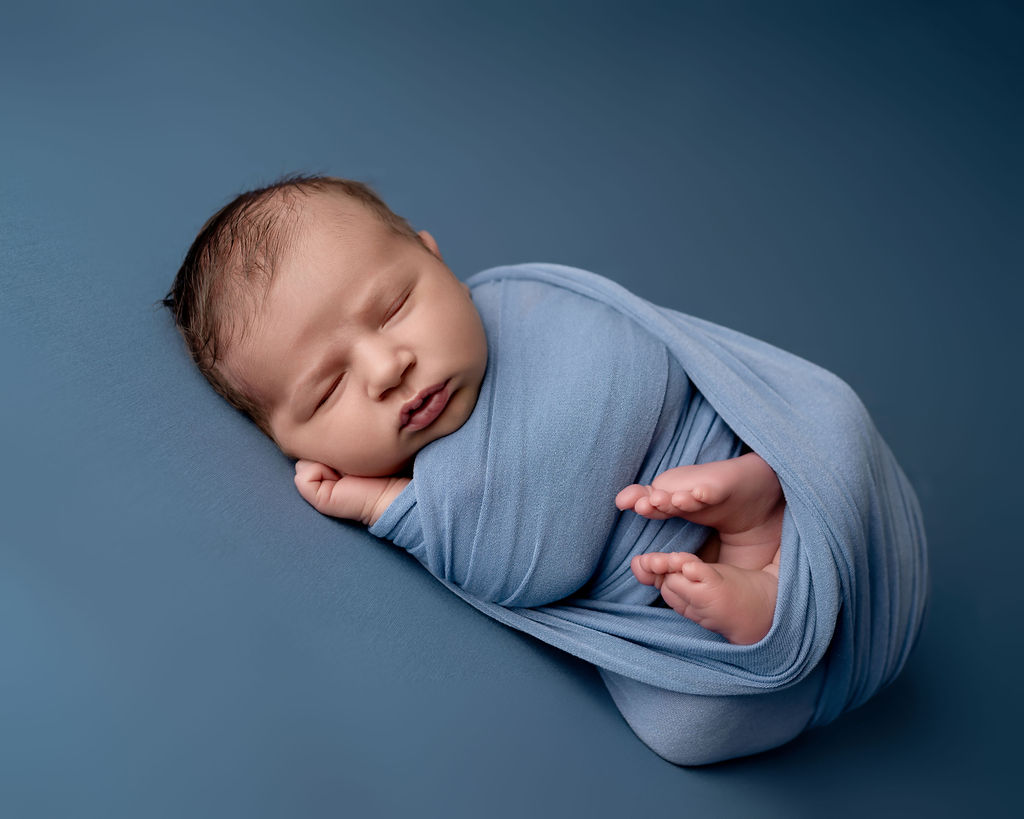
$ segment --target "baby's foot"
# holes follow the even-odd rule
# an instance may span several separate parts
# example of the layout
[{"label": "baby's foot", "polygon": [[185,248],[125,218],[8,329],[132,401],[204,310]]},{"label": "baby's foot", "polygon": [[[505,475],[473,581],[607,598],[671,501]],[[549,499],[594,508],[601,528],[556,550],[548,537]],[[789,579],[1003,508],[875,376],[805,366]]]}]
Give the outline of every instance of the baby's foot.
[{"label": "baby's foot", "polygon": [[678,613],[704,627],[720,634],[732,643],[745,645],[756,643],[766,636],[771,627],[777,595],[778,569],[774,562],[762,569],[744,569],[724,564],[710,564],[689,553],[650,553],[634,557],[631,566],[639,582],[658,587],[666,603]]},{"label": "baby's foot", "polygon": [[778,478],[769,465],[754,452],[736,458],[703,464],[682,466],[667,470],[655,477],[650,486],[636,484],[626,487],[615,497],[618,509],[633,509],[637,514],[654,519],[682,517],[695,523],[716,529],[725,536],[750,533],[749,539],[761,539],[765,533],[758,530],[769,522],[774,522],[783,498]]}]

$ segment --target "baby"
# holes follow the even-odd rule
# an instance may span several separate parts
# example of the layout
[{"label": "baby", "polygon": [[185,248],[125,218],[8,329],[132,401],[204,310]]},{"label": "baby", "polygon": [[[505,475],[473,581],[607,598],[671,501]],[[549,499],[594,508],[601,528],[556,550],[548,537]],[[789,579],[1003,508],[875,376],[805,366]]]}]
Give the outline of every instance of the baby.
[{"label": "baby", "polygon": [[[200,370],[222,396],[245,413],[296,463],[294,481],[302,497],[321,513],[373,526],[409,484],[413,459],[427,445],[460,429],[474,412],[488,365],[488,338],[469,289],[446,267],[434,238],[426,231],[416,232],[361,183],[325,177],[296,177],[241,195],[211,218],[197,236],[165,300]],[[630,566],[638,582],[657,588],[666,604],[683,616],[739,645],[757,643],[769,632],[775,610],[784,501],[777,476],[759,455],[748,451],[734,458],[667,468],[647,483],[627,485],[615,497],[615,506],[656,521],[680,517],[715,531],[697,553],[656,551],[633,556]],[[576,479],[559,473],[549,479],[562,482]]]}]

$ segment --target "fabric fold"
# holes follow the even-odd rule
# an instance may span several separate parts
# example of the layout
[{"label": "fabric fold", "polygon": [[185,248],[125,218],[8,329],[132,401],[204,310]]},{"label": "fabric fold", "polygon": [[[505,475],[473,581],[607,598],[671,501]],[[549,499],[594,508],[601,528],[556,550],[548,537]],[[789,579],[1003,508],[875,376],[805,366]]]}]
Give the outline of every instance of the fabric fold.
[{"label": "fabric fold", "polygon": [[[468,281],[488,335],[488,368],[475,412],[460,430],[427,446],[416,458],[413,481],[370,531],[407,549],[447,587],[489,616],[623,677],[671,692],[716,696],[752,694],[790,687],[823,665],[824,680],[812,724],[823,724],[865,700],[899,673],[918,632],[925,604],[927,569],[924,528],[914,492],[854,391],[833,374],[796,356],[732,330],[654,305],[595,274],[558,265],[534,264],[488,269]],[[733,457],[745,443],[777,472],[787,501],[783,530],[778,602],[770,634],[753,646],[736,646],[667,609],[650,605],[658,592],[636,582],[627,566],[632,555],[646,551],[696,551],[707,532],[683,520],[653,522],[614,509],[616,491],[672,466]]]}]

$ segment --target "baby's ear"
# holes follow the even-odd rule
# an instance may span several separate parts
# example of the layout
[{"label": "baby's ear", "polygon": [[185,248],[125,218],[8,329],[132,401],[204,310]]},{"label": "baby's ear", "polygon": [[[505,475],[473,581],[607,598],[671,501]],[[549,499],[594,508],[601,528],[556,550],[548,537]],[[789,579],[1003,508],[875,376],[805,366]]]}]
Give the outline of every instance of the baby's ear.
[{"label": "baby's ear", "polygon": [[440,260],[443,260],[436,241],[432,235],[427,230],[418,230],[418,235],[423,243],[430,251],[434,255]]}]

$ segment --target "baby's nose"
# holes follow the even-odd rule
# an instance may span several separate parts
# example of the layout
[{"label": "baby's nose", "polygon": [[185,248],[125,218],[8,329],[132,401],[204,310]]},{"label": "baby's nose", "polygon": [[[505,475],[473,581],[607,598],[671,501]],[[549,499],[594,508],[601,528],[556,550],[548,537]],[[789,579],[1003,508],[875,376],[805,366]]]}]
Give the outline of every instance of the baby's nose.
[{"label": "baby's nose", "polygon": [[367,384],[370,397],[376,400],[385,398],[392,390],[401,385],[415,362],[415,357],[410,351],[403,349],[397,349],[383,353],[379,351],[374,357],[375,359],[370,366],[370,375]]}]

